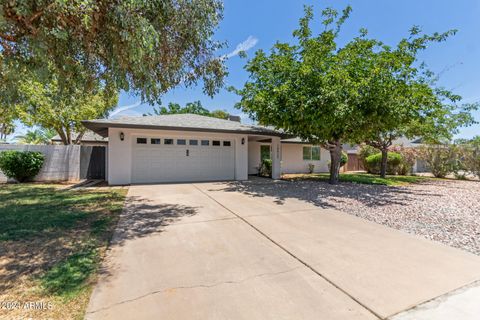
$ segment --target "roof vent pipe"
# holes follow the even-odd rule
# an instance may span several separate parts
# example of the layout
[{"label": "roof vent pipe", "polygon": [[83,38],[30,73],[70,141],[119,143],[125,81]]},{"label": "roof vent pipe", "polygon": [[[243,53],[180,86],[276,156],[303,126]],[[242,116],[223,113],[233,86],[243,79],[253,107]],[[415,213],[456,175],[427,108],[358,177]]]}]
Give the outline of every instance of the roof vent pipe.
[{"label": "roof vent pipe", "polygon": [[237,122],[241,122],[241,120],[240,116],[229,115],[228,118],[228,120]]}]

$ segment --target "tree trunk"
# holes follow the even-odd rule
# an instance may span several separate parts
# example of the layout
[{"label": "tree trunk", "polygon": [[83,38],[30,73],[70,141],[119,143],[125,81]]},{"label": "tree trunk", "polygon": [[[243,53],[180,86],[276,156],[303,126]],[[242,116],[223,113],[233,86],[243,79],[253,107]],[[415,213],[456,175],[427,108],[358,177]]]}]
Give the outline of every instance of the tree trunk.
[{"label": "tree trunk", "polygon": [[386,176],[387,170],[388,152],[388,148],[383,148],[381,149],[382,157],[380,172],[380,176],[383,178],[387,177]]},{"label": "tree trunk", "polygon": [[61,129],[55,129],[59,135],[61,139],[63,144],[65,145],[69,145],[68,144],[67,138],[63,130]]},{"label": "tree trunk", "polygon": [[332,184],[337,184],[339,181],[339,175],[341,158],[342,150],[342,146],[339,140],[336,140],[336,141],[329,143],[329,148],[331,160],[330,169],[330,174],[329,183]]},{"label": "tree trunk", "polygon": [[86,132],[81,132],[83,133],[78,134],[74,142],[73,143],[73,144],[78,145],[82,144],[81,143],[81,141],[85,133]]}]

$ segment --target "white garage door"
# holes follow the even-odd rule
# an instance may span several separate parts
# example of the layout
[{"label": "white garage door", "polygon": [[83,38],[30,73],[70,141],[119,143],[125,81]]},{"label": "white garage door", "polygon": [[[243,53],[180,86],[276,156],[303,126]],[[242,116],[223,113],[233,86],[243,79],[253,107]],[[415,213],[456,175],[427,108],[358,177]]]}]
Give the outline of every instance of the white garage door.
[{"label": "white garage door", "polygon": [[132,183],[178,182],[199,181],[233,180],[235,166],[233,141],[226,139],[206,139],[184,138],[152,137],[135,137],[133,142],[132,169]]}]

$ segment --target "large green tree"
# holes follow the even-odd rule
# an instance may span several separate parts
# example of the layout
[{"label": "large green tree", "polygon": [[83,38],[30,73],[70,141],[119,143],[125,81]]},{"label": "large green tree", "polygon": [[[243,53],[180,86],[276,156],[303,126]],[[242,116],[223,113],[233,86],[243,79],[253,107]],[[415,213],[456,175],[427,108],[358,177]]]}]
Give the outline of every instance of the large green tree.
[{"label": "large green tree", "polygon": [[297,40],[295,44],[276,43],[268,54],[261,50],[257,51],[254,58],[247,63],[246,69],[251,76],[242,89],[236,91],[241,97],[241,101],[236,105],[261,124],[273,126],[312,143],[320,144],[330,151],[330,183],[338,183],[343,143],[361,141],[363,137],[362,125],[365,125],[363,120],[368,114],[368,110],[358,108],[361,91],[366,78],[370,75],[369,66],[365,65],[361,54],[374,44],[362,41],[360,37],[353,40],[340,49],[336,42],[341,26],[350,14],[351,8],[347,7],[341,14],[332,9],[323,9],[322,16],[323,31],[317,35],[313,35],[310,25],[313,18],[313,11],[311,7],[305,7],[305,17],[300,19],[300,27],[292,33]]},{"label": "large green tree", "polygon": [[80,122],[84,120],[106,117],[111,110],[117,105],[118,97],[115,87],[111,87],[105,84],[101,81],[97,81],[88,91],[81,84],[76,87],[72,85],[68,90],[63,90],[63,87],[59,85],[59,80],[55,76],[51,76],[50,80],[46,83],[42,81],[37,81],[32,78],[22,81],[19,85],[15,108],[19,118],[23,123],[29,126],[39,126],[43,128],[56,130],[64,145],[79,143],[86,129]]},{"label": "large green tree", "polygon": [[436,87],[436,79],[432,73],[425,69],[424,64],[419,64],[417,60],[418,53],[426,48],[429,43],[443,41],[456,32],[452,31],[430,35],[423,35],[418,28],[414,26],[411,30],[409,38],[402,39],[396,47],[392,48],[379,42],[374,46],[370,48],[368,54],[363,54],[364,64],[370,66],[370,76],[364,81],[359,102],[359,107],[370,111],[368,118],[358,119],[366,122],[362,125],[365,135],[365,142],[381,151],[382,157],[380,176],[385,177],[387,168],[388,150],[395,140],[401,137],[414,138],[421,138],[425,141],[448,141],[454,133],[458,131],[459,126],[469,125],[475,122],[470,112],[476,108],[476,104],[457,105],[461,97],[443,88]]},{"label": "large green tree", "polygon": [[[83,85],[88,90],[99,79],[111,83],[120,89],[138,94],[146,101],[156,102],[161,95],[176,85],[192,85],[202,80],[206,94],[214,94],[222,84],[225,73],[223,61],[215,56],[215,51],[223,45],[213,40],[213,34],[222,16],[223,6],[220,0],[134,0],[130,1],[112,0],[11,0],[0,2],[0,64],[21,74],[25,69],[35,72],[36,78],[50,75],[52,66],[59,79],[58,85],[68,88],[74,83]],[[5,74],[0,69],[0,77]],[[13,81],[12,88],[17,85]]]},{"label": "large green tree", "polygon": [[177,103],[170,103],[166,106],[162,106],[153,109],[153,113],[144,114],[144,116],[151,115],[181,114],[195,114],[223,119],[228,119],[229,115],[226,111],[221,110],[217,110],[211,111],[202,106],[201,101],[195,101],[193,102],[189,102],[183,107]]},{"label": "large green tree", "polygon": [[451,31],[441,34],[425,35],[416,27],[412,28],[409,38],[403,39],[395,50],[374,39],[369,39],[365,29],[361,29],[358,36],[349,41],[342,47],[338,46],[338,36],[341,26],[348,17],[351,9],[347,7],[340,16],[334,9],[324,9],[322,14],[324,29],[319,35],[313,35],[310,25],[313,18],[312,7],[306,7],[304,16],[300,21],[300,27],[292,33],[297,40],[295,44],[277,43],[268,54],[261,50],[245,65],[250,77],[242,89],[235,91],[242,97],[237,106],[262,124],[274,126],[312,143],[319,143],[329,150],[331,158],[330,173],[330,183],[338,182],[342,144],[366,142],[383,152],[382,175],[385,175],[387,151],[392,141],[400,136],[414,136],[431,137],[451,134],[461,124],[467,124],[472,121],[469,111],[474,106],[468,106],[460,111],[455,103],[460,98],[447,90],[435,88],[430,82],[432,75],[419,66],[416,58],[419,51],[425,49],[428,43],[442,41],[455,32]]}]

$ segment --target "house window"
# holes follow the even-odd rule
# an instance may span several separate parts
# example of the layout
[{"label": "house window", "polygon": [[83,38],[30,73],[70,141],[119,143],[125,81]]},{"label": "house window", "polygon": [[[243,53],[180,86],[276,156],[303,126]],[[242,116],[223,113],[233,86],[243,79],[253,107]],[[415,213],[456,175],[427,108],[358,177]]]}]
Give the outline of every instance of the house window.
[{"label": "house window", "polygon": [[216,140],[213,140],[212,142],[212,146],[220,146],[220,141]]},{"label": "house window", "polygon": [[161,139],[157,138],[152,138],[151,140],[151,144],[159,144],[161,143]]},{"label": "house window", "polygon": [[189,140],[189,145],[194,145],[194,146],[198,145],[198,140]]},{"label": "house window", "polygon": [[320,147],[316,146],[311,147],[309,146],[304,146],[303,149],[303,160],[320,160]]},{"label": "house window", "polygon": [[260,148],[260,153],[261,161],[271,159],[270,149],[270,145],[261,145]]},{"label": "house window", "polygon": [[184,139],[177,139],[177,145],[186,145],[186,140]]},{"label": "house window", "polygon": [[312,160],[320,160],[320,147],[316,146],[312,147]]},{"label": "house window", "polygon": [[136,139],[137,143],[138,144],[147,144],[147,138],[138,138]]},{"label": "house window", "polygon": [[204,146],[209,146],[209,140],[201,140],[201,145]]},{"label": "house window", "polygon": [[173,145],[173,139],[164,139],[164,144],[167,145]]},{"label": "house window", "polygon": [[231,142],[229,141],[223,141],[223,146],[231,146]]}]

